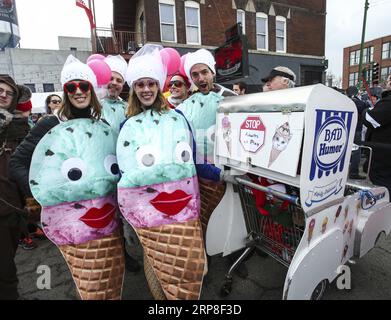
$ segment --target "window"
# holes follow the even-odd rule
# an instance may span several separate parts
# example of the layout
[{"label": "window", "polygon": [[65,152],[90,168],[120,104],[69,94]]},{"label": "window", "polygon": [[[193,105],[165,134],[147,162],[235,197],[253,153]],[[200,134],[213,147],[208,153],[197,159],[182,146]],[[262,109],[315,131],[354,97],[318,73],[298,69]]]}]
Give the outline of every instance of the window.
[{"label": "window", "polygon": [[166,42],[176,42],[176,32],[175,9],[175,4],[174,0],[159,0],[160,27],[161,37],[161,41]]},{"label": "window", "polygon": [[56,91],[54,89],[54,84],[52,83],[45,83],[44,82],[43,87],[44,92],[52,92]]},{"label": "window", "polygon": [[349,86],[353,86],[357,85],[358,81],[358,72],[354,72],[356,73],[350,73],[349,76]]},{"label": "window", "polygon": [[245,29],[245,11],[241,10],[237,10],[237,23],[241,23],[242,27],[242,33],[245,34],[246,34]]},{"label": "window", "polygon": [[268,16],[264,13],[256,13],[256,28],[257,46],[257,50],[268,50]]},{"label": "window", "polygon": [[185,12],[186,30],[186,34],[187,44],[195,44],[200,45],[201,43],[200,24],[200,15],[199,4],[193,1],[186,1],[185,4]]},{"label": "window", "polygon": [[386,42],[388,43],[383,43],[382,50],[382,59],[390,59],[391,57],[391,42]]},{"label": "window", "polygon": [[23,84],[30,89],[32,93],[36,93],[36,91],[35,84]]},{"label": "window", "polygon": [[286,52],[286,18],[279,16],[277,16],[276,19],[276,52]]},{"label": "window", "polygon": [[[373,61],[373,59],[374,47],[372,46],[363,49],[363,63],[369,63]],[[359,57],[359,54],[358,55]]]},{"label": "window", "polygon": [[385,82],[387,79],[388,75],[390,75],[391,73],[391,65],[390,67],[386,67],[381,69],[380,82],[381,84],[381,82]]},{"label": "window", "polygon": [[359,64],[360,56],[360,50],[358,50],[350,52],[350,66],[357,65]]}]

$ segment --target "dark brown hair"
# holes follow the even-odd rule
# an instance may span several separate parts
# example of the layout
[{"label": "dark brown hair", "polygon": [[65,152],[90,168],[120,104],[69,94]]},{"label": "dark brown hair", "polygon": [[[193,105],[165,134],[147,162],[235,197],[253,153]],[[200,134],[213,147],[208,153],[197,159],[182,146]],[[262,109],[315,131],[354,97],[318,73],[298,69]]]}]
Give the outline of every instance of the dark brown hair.
[{"label": "dark brown hair", "polygon": [[[62,120],[68,119],[66,120],[74,119],[74,116],[72,115],[71,108],[72,104],[69,99],[68,95],[64,90],[63,98],[63,102],[59,109],[58,114],[59,118]],[[91,98],[90,105],[92,111],[91,115],[91,119],[92,118],[99,120],[101,116],[101,112],[102,108],[94,90],[93,86],[91,84],[91,88],[90,90],[91,94]]]},{"label": "dark brown hair", "polygon": [[[129,118],[138,114],[142,113],[144,110],[141,103],[136,94],[134,89],[131,89],[131,92],[128,101],[128,105],[126,111],[126,116]],[[163,113],[171,109],[167,106],[166,101],[163,95],[159,89],[157,96],[154,102],[151,107],[148,108],[159,113]]]}]

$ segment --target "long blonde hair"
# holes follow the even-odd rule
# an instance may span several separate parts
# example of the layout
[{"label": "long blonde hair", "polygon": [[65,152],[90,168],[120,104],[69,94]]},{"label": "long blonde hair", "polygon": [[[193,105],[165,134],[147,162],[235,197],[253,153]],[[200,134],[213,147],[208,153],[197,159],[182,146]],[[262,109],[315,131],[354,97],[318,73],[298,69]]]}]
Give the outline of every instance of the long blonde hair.
[{"label": "long blonde hair", "polygon": [[[129,118],[138,114],[142,113],[145,109],[143,108],[141,103],[136,94],[134,89],[131,89],[131,94],[129,95],[128,104],[126,111],[126,117]],[[166,103],[166,101],[163,95],[159,89],[157,96],[154,102],[149,109],[150,109],[159,113],[160,114],[165,112],[169,110],[170,109]]]},{"label": "long blonde hair", "polygon": [[[71,108],[72,104],[69,99],[68,94],[64,91],[63,97],[63,101],[61,105],[58,110],[58,115],[61,120],[63,120],[68,119],[66,120],[74,119],[74,116],[72,115]],[[100,103],[92,86],[91,84],[91,88],[90,90],[91,94],[91,98],[90,105],[92,111],[91,114],[91,118],[98,120],[101,118],[101,112],[102,108]]]}]

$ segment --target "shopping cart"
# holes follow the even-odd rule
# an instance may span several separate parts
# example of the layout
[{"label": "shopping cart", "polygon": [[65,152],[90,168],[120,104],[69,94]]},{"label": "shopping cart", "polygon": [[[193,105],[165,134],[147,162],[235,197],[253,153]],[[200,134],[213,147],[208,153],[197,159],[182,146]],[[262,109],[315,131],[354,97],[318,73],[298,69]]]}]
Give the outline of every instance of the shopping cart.
[{"label": "shopping cart", "polygon": [[[243,211],[246,227],[248,234],[246,238],[246,249],[232,265],[226,275],[220,292],[222,296],[226,296],[231,292],[233,280],[232,274],[239,265],[249,256],[251,252],[257,248],[273,258],[284,266],[288,268],[298,246],[304,233],[305,221],[304,213],[300,206],[298,196],[283,194],[275,190],[260,185],[241,178],[236,178],[238,190]],[[267,194],[269,207],[273,206],[277,209],[277,213],[266,215],[262,215],[256,205],[255,201],[254,190],[258,190]],[[278,208],[283,200],[288,202],[287,210],[281,211]]]}]

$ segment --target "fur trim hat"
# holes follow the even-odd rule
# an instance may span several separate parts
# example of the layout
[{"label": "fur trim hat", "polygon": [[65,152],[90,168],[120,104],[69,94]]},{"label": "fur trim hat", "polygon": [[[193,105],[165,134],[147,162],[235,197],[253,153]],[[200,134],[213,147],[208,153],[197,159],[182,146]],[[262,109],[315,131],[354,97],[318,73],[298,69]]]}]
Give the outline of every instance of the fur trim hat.
[{"label": "fur trim hat", "polygon": [[213,73],[214,74],[216,74],[215,67],[216,62],[213,56],[208,50],[204,49],[200,49],[192,53],[188,53],[185,61],[184,68],[186,75],[190,80],[191,78],[191,69],[194,65],[199,64],[204,64],[208,66]]},{"label": "fur trim hat", "polygon": [[65,63],[61,72],[61,81],[62,87],[66,83],[72,80],[84,80],[89,81],[96,89],[97,85],[97,80],[95,75],[92,69],[88,65],[83,63],[76,58],[72,55],[69,55]]}]

